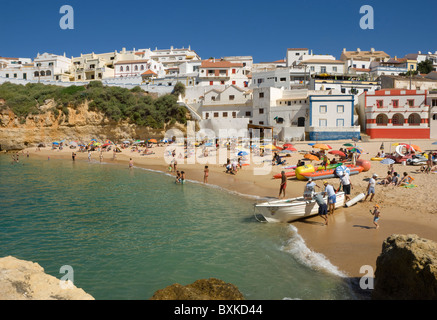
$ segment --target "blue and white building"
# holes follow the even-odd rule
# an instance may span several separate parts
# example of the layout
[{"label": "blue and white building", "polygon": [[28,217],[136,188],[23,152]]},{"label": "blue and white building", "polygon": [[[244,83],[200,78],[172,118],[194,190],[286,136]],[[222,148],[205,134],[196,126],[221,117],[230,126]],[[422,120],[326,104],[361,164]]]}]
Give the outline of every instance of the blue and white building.
[{"label": "blue and white building", "polygon": [[313,141],[350,139],[355,138],[360,138],[360,127],[358,124],[358,115],[355,115],[354,104],[355,106],[355,100],[354,95],[309,95],[309,127],[308,129],[309,139]]}]

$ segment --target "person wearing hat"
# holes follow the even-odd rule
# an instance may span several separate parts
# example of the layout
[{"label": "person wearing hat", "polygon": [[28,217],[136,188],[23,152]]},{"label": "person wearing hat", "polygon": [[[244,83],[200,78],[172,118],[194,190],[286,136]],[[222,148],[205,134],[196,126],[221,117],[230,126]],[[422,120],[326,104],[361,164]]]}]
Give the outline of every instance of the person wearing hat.
[{"label": "person wearing hat", "polygon": [[369,179],[369,182],[367,188],[367,194],[364,200],[365,202],[370,194],[371,194],[370,199],[370,201],[372,201],[375,194],[375,190],[376,180],[378,176],[376,173],[371,176],[373,177]]},{"label": "person wearing hat", "polygon": [[315,187],[321,188],[312,180],[314,179],[310,178],[309,178],[307,183],[305,187],[304,193],[303,195],[305,200],[312,200],[313,196],[315,192]]},{"label": "person wearing hat", "polygon": [[320,215],[325,221],[325,225],[328,225],[328,216],[327,218],[328,209],[327,205],[324,200],[322,195],[320,193],[316,193],[314,196],[314,199],[318,205],[319,206],[318,211],[318,215]]},{"label": "person wearing hat", "polygon": [[328,199],[328,206],[329,214],[333,214],[335,209],[336,197],[335,191],[333,186],[328,183],[329,182],[325,180],[323,183],[325,187],[324,194],[325,195],[327,195]]},{"label": "person wearing hat", "polygon": [[346,202],[350,200],[351,188],[353,188],[352,183],[351,183],[349,174],[347,172],[343,172],[345,173],[341,176],[340,177],[340,184],[337,190],[337,193],[340,189],[342,185],[343,187],[343,191],[345,194],[345,200]]}]

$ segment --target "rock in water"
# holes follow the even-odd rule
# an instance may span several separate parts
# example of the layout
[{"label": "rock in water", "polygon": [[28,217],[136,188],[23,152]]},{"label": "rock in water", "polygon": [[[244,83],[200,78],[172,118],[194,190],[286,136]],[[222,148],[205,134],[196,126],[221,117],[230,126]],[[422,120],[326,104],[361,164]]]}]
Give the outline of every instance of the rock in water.
[{"label": "rock in water", "polygon": [[0,258],[0,300],[94,300],[94,298],[83,290],[72,285],[64,286],[60,285],[60,280],[52,276],[45,273],[43,268],[39,264],[28,261],[20,260],[11,256]]},{"label": "rock in water", "polygon": [[421,238],[416,235],[392,235],[384,241],[381,253],[376,262],[375,281],[375,287],[372,294],[372,299],[421,300],[433,300],[437,299],[437,243],[433,241]]},{"label": "rock in water", "polygon": [[191,284],[184,286],[178,284],[174,284],[155,292],[151,300],[244,300],[244,296],[235,285],[213,278],[205,279],[198,280]]}]

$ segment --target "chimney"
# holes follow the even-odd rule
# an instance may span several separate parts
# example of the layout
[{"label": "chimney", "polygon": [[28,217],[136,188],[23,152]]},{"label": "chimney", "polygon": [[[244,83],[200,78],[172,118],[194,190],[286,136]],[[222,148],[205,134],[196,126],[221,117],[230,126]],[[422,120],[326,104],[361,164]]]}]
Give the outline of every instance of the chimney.
[{"label": "chimney", "polygon": [[375,51],[375,49],[373,48],[371,48],[371,52],[374,53]]},{"label": "chimney", "polygon": [[357,52],[360,52],[361,51],[360,48],[357,48]]},{"label": "chimney", "polygon": [[343,48],[343,53],[346,53],[346,48]]}]

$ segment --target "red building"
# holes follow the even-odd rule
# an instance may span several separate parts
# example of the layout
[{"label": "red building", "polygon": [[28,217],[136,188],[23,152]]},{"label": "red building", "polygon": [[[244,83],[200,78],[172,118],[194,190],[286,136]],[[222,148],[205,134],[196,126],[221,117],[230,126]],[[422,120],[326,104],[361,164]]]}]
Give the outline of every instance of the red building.
[{"label": "red building", "polygon": [[420,90],[392,89],[383,89],[372,92],[365,92],[359,96],[360,113],[361,119],[365,119],[366,134],[373,139],[377,138],[396,139],[430,139],[429,114],[429,105],[426,104],[427,95],[426,91]]}]

